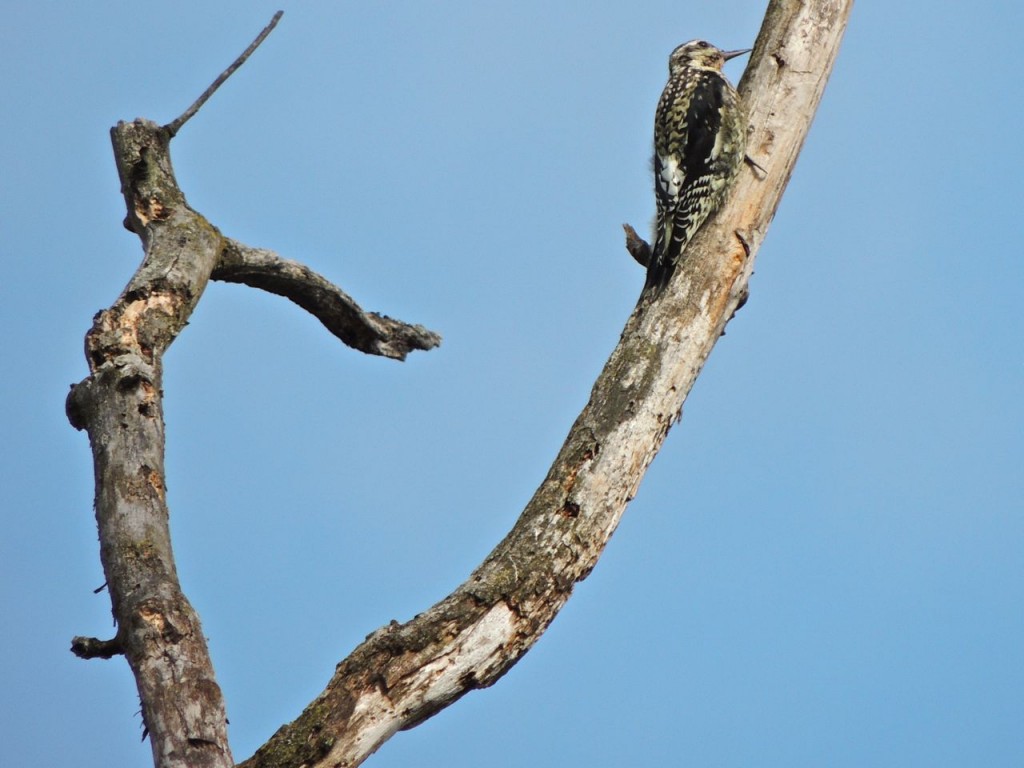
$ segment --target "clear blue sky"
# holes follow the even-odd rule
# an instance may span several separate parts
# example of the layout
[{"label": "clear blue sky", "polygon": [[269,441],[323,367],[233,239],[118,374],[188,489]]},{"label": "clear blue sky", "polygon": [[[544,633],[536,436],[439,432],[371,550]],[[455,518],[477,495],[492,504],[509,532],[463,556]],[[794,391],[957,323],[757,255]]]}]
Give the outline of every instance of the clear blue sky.
[{"label": "clear blue sky", "polygon": [[[368,766],[1004,766],[1024,764],[1024,430],[1020,238],[1022,15],[1019,3],[859,2],[814,128],[757,262],[751,298],[722,339],[601,562],[537,646],[494,688],[472,694],[415,731],[394,737]],[[645,228],[653,211],[649,159],[652,115],[673,46],[697,36],[734,49],[753,42],[764,2],[525,3],[293,3],[270,40],[174,140],[174,164],[189,201],[228,235],[309,263],[370,308],[441,331],[444,346],[399,364],[348,350],[287,301],[240,286],[213,285],[166,361],[169,493],[181,581],[200,612],[227,700],[236,759],[244,758],[323,687],[338,660],[383,622],[407,619],[453,589],[505,533],[542,477],[615,342],[644,278],[622,247],[621,221]],[[94,312],[112,302],[141,259],[138,239],[126,232],[107,130],[119,119],[169,120],[183,110],[269,19],[278,2],[182,2],[152,6],[129,2],[7,4],[0,34],[0,245],[4,367],[0,389],[3,631],[0,635],[0,766],[148,765],[133,682],[123,660],[81,662],[67,651],[72,635],[112,635],[91,509],[93,474],[86,440],[62,415],[67,386],[86,374],[81,341]]]}]

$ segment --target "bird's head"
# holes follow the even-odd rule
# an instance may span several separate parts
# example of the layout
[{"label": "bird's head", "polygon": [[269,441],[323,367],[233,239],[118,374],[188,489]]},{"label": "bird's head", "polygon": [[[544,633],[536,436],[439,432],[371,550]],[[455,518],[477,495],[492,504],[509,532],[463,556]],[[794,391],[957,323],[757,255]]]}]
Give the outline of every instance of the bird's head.
[{"label": "bird's head", "polygon": [[717,71],[721,71],[726,61],[734,57],[750,52],[751,48],[732,51],[724,51],[703,40],[694,40],[677,46],[670,56],[669,65],[669,72],[673,75],[687,68],[693,68]]}]

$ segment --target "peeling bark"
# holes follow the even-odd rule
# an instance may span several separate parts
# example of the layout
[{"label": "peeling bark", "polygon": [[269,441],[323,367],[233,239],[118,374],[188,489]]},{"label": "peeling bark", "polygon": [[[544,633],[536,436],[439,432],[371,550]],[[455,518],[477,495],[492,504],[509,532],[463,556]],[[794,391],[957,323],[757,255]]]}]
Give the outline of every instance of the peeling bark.
[{"label": "peeling bark", "polygon": [[413,349],[430,349],[441,341],[433,332],[362,310],[349,296],[308,268],[228,239],[188,204],[175,178],[168,147],[172,136],[274,27],[279,13],[252,46],[183,115],[167,127],[144,120],[120,123],[110,131],[127,212],[124,226],[140,236],[146,256],[115,304],[97,314],[86,337],[85,349],[90,375],[70,391],[65,409],[73,427],[88,431],[93,454],[96,490],[95,505],[101,556],[118,633],[110,640],[76,637],[71,650],[82,658],[106,658],[124,654],[136,678],[145,732],[150,739],[155,765],[164,768],[223,768],[234,765],[227,738],[225,708],[198,617],[181,589],[176,572],[168,524],[164,462],[165,434],[162,407],[162,356],[185,325],[216,268],[219,279],[241,281],[287,296],[321,319],[344,342],[367,353],[402,359]]},{"label": "peeling bark", "polygon": [[[681,411],[683,401],[730,318],[744,300],[755,257],[791,173],[835,59],[852,0],[772,1],[740,90],[752,118],[748,152],[759,168],[743,173],[729,202],[692,242],[683,264],[660,297],[643,295],[548,474],[512,530],[462,586],[439,603],[405,624],[392,623],[372,634],[340,664],[327,687],[294,722],[283,727],[242,766],[246,768],[357,766],[396,731],[411,728],[472,690],[492,685],[530,649],[571,595],[574,586],[591,572],[647,469]],[[649,258],[649,248],[629,226],[626,249],[641,265]]]},{"label": "peeling bark", "polygon": [[67,402],[67,415],[74,428],[88,430],[94,460],[100,552],[118,631],[114,639],[75,638],[72,650],[82,658],[106,658],[123,653],[134,672],[139,689],[144,726],[152,744],[156,766],[234,766],[228,746],[224,705],[197,615],[180,589],[174,563],[165,494],[162,356],[187,322],[212,274],[285,295],[317,316],[339,338],[361,351],[403,360],[410,350],[436,347],[441,337],[425,329],[362,310],[351,298],[309,268],[226,238],[187,203],[176,181],[169,156],[169,129],[141,119],[118,124],[110,133],[127,209],[126,227],[139,235],[145,250],[144,261],[114,304],[96,315],[85,344],[90,376],[73,387]]},{"label": "peeling bark", "polygon": [[[512,530],[460,588],[406,624],[394,622],[374,632],[340,664],[327,687],[294,722],[283,727],[243,765],[252,768],[357,766],[395,732],[413,727],[473,689],[492,685],[529,650],[594,566],[681,409],[688,392],[729,319],[744,300],[755,257],[791,173],[836,56],[853,0],[772,0],[740,89],[751,119],[748,152],[760,171],[741,174],[729,203],[696,236],[667,288],[656,296],[643,294],[548,474]],[[178,584],[171,545],[165,492],[162,357],[188,319],[210,278],[239,282],[287,297],[312,313],[343,342],[365,352],[401,359],[411,350],[437,346],[437,334],[362,310],[350,297],[305,266],[228,239],[188,205],[175,179],[169,153],[170,138],[253,49],[258,41],[181,117],[166,127],[143,120],[118,124],[111,133],[128,214],[124,224],[143,240],[145,259],[114,305],[98,314],[85,340],[90,375],[70,392],[66,411],[73,426],[88,431],[94,459],[100,551],[118,631],[110,641],[76,637],[73,650],[85,659],[124,654],[135,676],[156,766],[231,766],[224,707],[198,618]],[[642,265],[649,259],[649,246],[628,226],[627,251]]]},{"label": "peeling bark", "polygon": [[90,376],[71,390],[66,408],[73,426],[88,431],[93,452],[96,489],[95,508],[100,537],[100,552],[118,631],[110,646],[123,652],[137,680],[144,726],[149,735],[156,766],[210,768],[234,765],[227,740],[225,711],[197,614],[182,593],[176,572],[170,538],[164,479],[164,426],[162,408],[162,355],[187,321],[201,295],[222,249],[221,233],[188,206],[173,177],[166,132],[151,122],[119,123],[111,133],[128,214],[125,225],[141,236],[145,249],[144,261],[114,305],[98,314],[85,340]]}]

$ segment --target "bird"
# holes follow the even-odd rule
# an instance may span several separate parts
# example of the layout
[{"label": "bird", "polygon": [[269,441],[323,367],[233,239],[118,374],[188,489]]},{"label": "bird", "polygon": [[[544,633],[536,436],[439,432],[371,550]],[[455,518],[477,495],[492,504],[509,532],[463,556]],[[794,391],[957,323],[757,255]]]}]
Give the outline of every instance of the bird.
[{"label": "bird", "polygon": [[693,40],[677,46],[669,57],[669,77],[656,108],[654,131],[654,172],[656,207],[655,233],[645,287],[662,290],[682,258],[685,247],[699,228],[724,201],[745,157],[747,119],[741,98],[722,72],[725,62],[752,49],[724,51],[703,40]]}]

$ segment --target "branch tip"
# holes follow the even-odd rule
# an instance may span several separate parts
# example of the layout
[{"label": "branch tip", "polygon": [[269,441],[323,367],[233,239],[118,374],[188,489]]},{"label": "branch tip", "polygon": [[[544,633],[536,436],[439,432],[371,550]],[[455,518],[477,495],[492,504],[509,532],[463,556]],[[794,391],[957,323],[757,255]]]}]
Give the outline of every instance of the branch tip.
[{"label": "branch tip", "polygon": [[271,20],[247,48],[227,69],[223,71],[193,104],[177,118],[163,127],[169,138],[173,138],[187,121],[192,118],[205,103],[234,72],[243,65],[251,55],[274,29],[283,15],[283,11],[279,10],[274,15]]}]

